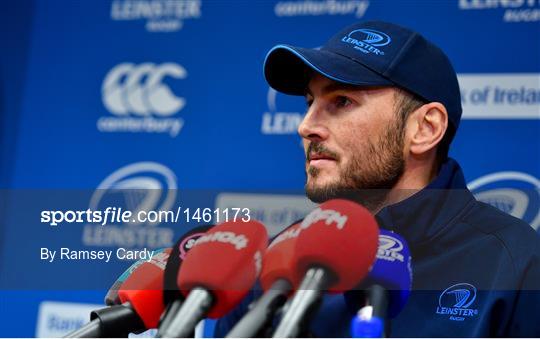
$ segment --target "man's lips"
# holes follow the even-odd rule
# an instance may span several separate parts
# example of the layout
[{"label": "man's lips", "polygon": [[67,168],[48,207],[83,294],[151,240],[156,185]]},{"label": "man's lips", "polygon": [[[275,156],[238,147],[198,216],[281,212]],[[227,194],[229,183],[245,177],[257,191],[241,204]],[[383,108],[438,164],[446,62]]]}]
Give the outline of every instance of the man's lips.
[{"label": "man's lips", "polygon": [[310,154],[309,158],[308,159],[309,161],[316,160],[336,160],[332,156],[324,154]]},{"label": "man's lips", "polygon": [[310,152],[308,155],[308,161],[315,160],[321,160],[319,159],[328,160],[336,160],[336,157],[328,153],[320,152]]},{"label": "man's lips", "polygon": [[336,160],[336,159],[330,155],[318,153],[319,154],[314,153],[310,154],[308,158],[308,162],[310,166],[317,166],[326,164],[337,161]]}]

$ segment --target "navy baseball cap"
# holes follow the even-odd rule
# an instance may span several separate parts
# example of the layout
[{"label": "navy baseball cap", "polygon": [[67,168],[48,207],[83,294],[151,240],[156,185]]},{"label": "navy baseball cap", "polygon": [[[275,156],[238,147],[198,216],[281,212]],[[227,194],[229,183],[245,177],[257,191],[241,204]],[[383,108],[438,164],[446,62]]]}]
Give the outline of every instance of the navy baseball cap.
[{"label": "navy baseball cap", "polygon": [[379,21],[370,21],[354,24],[347,27],[335,35],[321,48],[312,49],[283,45],[278,45],[271,49],[266,58],[264,65],[265,78],[271,87],[278,91],[293,95],[304,95],[310,78],[311,70],[337,82],[360,86],[397,86],[415,94],[428,102],[441,102],[447,110],[450,124],[457,130],[462,113],[460,91],[456,73],[445,53],[418,33],[395,24]]}]

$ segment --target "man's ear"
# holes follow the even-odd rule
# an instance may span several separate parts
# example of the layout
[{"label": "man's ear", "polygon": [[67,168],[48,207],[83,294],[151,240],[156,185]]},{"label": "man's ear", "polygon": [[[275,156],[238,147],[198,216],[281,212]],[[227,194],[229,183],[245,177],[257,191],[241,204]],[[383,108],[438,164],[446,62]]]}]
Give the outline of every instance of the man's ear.
[{"label": "man's ear", "polygon": [[412,126],[409,142],[409,150],[414,155],[420,156],[433,149],[438,145],[443,138],[448,127],[448,114],[446,108],[440,102],[432,102],[422,106],[411,114],[409,122]]}]

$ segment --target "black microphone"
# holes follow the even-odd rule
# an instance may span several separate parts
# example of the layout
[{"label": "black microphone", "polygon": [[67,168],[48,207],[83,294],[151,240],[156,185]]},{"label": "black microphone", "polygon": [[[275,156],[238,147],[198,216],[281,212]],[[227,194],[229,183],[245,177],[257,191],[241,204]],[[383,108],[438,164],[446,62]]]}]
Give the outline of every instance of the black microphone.
[{"label": "black microphone", "polygon": [[68,334],[63,338],[89,338],[108,337],[112,338],[127,337],[131,333],[137,333],[146,330],[143,322],[136,312],[131,308],[129,304],[123,304],[119,305],[115,305],[90,312],[91,321],[79,329]]}]

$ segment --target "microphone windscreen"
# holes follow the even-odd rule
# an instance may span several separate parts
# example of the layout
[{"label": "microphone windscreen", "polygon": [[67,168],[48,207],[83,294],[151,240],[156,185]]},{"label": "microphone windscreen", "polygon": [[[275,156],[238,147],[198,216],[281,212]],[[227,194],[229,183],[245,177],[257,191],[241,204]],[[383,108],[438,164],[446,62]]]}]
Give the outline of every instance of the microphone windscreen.
[{"label": "microphone windscreen", "polygon": [[159,251],[153,255],[151,259],[142,263],[142,264],[135,268],[121,286],[118,295],[122,303],[129,302],[134,311],[137,313],[147,328],[157,328],[159,319],[164,310],[163,297],[163,279],[165,266],[170,253],[172,249],[168,248]]},{"label": "microphone windscreen", "polygon": [[164,305],[167,305],[173,301],[178,299],[182,300],[185,298],[178,288],[177,283],[178,272],[187,253],[193,246],[197,239],[203,235],[215,225],[205,225],[196,227],[190,230],[180,237],[173,247],[166,265],[164,273],[164,280],[163,291]]},{"label": "microphone windscreen", "polygon": [[292,269],[293,265],[294,251],[295,243],[300,231],[299,223],[290,227],[278,235],[266,249],[263,261],[263,265],[260,277],[260,281],[263,289],[266,291],[271,288],[272,284],[279,279],[285,279],[293,286],[293,290],[297,288],[300,278],[296,275],[296,271]]},{"label": "microphone windscreen", "polygon": [[[140,259],[134,263],[120,275],[107,292],[105,298],[105,304],[109,306],[118,305],[122,303],[118,295],[118,293],[122,285],[130,276],[132,272],[136,271],[137,268],[142,265],[148,261],[147,259]],[[166,249],[161,249],[159,250],[155,250],[155,253],[159,253]]]},{"label": "microphone windscreen", "polygon": [[195,244],[187,254],[180,269],[177,282],[180,289],[183,293],[188,294],[190,290],[196,287],[201,287],[210,291],[214,298],[214,303],[207,316],[211,318],[217,318],[225,315],[240,302],[254,284],[262,267],[262,255],[267,245],[268,241],[266,228],[260,223],[255,221],[247,222],[227,222],[217,225],[197,240]]},{"label": "microphone windscreen", "polygon": [[308,215],[300,224],[301,230],[295,245],[295,256],[297,273],[302,277],[310,267],[323,267],[334,273],[335,280],[329,288],[329,292],[340,293],[351,289],[358,285],[368,272],[374,262],[377,249],[379,232],[378,225],[373,215],[364,207],[351,201],[339,199],[333,199],[322,204]]},{"label": "microphone windscreen", "polygon": [[107,292],[104,301],[107,306],[111,306],[121,304],[121,302],[118,296],[118,291],[130,272],[130,267],[116,280]]}]

